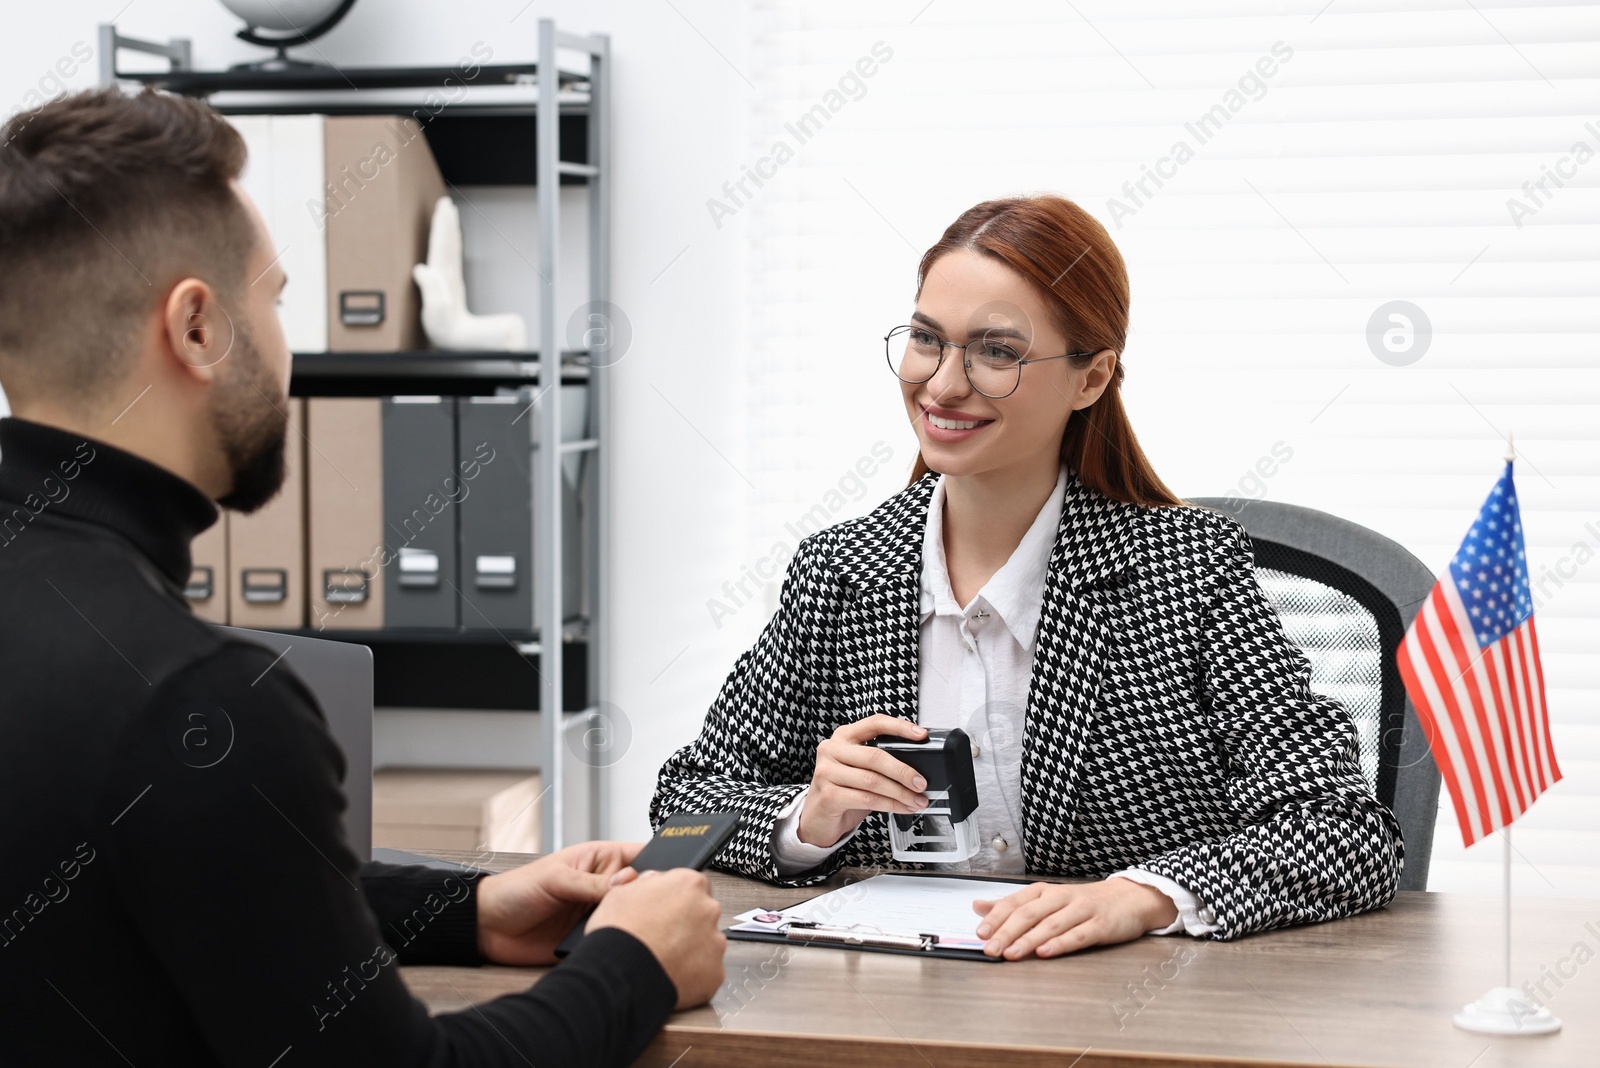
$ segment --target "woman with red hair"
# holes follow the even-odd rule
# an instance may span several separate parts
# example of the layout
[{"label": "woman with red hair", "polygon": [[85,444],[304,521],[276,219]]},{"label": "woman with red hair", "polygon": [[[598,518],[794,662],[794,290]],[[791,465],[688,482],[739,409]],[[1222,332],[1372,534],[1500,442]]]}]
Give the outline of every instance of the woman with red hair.
[{"label": "woman with red hair", "polygon": [[1225,939],[1289,924],[1341,917],[1385,904],[1395,893],[1403,852],[1397,820],[1373,795],[1358,766],[1355,728],[1341,704],[1309,690],[1309,663],[1290,642],[1254,576],[1251,543],[1235,519],[1179,500],[1144,457],[1120,399],[1130,295],[1124,262],[1103,227],[1073,202],[1046,194],[984,202],[963,213],[922,258],[911,321],[888,332],[885,351],[920,446],[910,484],[871,513],[807,536],[788,565],[778,613],[729,674],[696,739],[665,762],[650,811],[655,824],[677,810],[740,810],[746,819],[719,862],[732,870],[792,886],[818,882],[844,865],[894,867],[886,819],[924,812],[927,785],[911,766],[866,743],[879,735],[921,741],[930,729],[963,728],[972,739],[979,839],[971,870],[1088,877],[1089,883],[1032,885],[996,902],[975,901],[977,931],[991,956],[1050,956],[1160,932]]}]

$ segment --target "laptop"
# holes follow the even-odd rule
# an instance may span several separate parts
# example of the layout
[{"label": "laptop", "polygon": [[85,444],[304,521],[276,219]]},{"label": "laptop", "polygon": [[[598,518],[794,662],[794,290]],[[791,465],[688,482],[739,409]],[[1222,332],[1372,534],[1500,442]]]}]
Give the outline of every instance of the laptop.
[{"label": "laptop", "polygon": [[372,847],[374,674],[372,650],[363,644],[311,637],[290,633],[221,626],[217,629],[235,637],[261,645],[284,657],[274,670],[289,667],[309,689],[320,706],[334,738],[346,758],[346,775],[343,787],[346,798],[345,831],[351,847],[362,861],[376,860],[394,864],[420,865],[457,872],[471,872],[474,867],[400,850]]},{"label": "laptop", "polygon": [[346,760],[346,775],[343,787],[346,798],[345,831],[351,847],[362,861],[372,859],[372,810],[374,683],[372,651],[364,645],[285,633],[222,626],[217,629],[236,638],[262,645],[283,658],[273,670],[291,669],[314,695]]}]

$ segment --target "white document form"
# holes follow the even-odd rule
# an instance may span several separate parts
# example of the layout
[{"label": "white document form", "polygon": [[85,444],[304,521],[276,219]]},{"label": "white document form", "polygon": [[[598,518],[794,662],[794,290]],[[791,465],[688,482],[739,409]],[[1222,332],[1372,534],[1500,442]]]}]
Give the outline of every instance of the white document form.
[{"label": "white document form", "polygon": [[883,874],[829,892],[782,910],[752,910],[736,917],[732,930],[783,932],[786,925],[797,922],[894,934],[932,935],[938,948],[981,950],[985,941],[975,934],[981,918],[972,908],[974,900],[998,900],[1030,884],[1024,882],[931,876]]}]

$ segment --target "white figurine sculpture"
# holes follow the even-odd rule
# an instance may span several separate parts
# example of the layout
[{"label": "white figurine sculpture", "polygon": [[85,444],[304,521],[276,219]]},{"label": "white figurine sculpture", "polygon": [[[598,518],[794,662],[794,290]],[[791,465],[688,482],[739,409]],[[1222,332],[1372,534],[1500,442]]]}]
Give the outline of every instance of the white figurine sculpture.
[{"label": "white figurine sculpture", "polygon": [[431,344],[443,349],[487,351],[520,351],[526,344],[526,328],[522,317],[515,313],[476,315],[467,309],[462,263],[462,237],[458,210],[450,198],[446,195],[437,201],[431,223],[427,262],[413,266],[413,277],[422,294],[421,322]]}]

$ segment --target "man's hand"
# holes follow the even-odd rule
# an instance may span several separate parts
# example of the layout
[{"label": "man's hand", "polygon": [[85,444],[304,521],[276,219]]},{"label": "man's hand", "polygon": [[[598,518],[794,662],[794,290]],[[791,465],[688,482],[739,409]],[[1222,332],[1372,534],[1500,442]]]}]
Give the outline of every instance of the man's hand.
[{"label": "man's hand", "polygon": [[911,766],[887,752],[864,744],[878,735],[892,735],[918,742],[927,739],[927,728],[900,718],[879,713],[840,727],[818,746],[813,778],[801,809],[796,836],[804,843],[826,847],[834,845],[874,811],[910,815],[924,810],[928,804],[925,780]]},{"label": "man's hand", "polygon": [[513,965],[546,965],[555,963],[554,949],[570,929],[580,921],[587,910],[601,900],[612,884],[629,880],[634,874],[628,866],[643,844],[600,841],[574,845],[507,872],[481,878],[477,895],[479,949],[483,956],[494,963]]},{"label": "man's hand", "polygon": [[974,900],[973,909],[984,918],[977,928],[977,936],[988,940],[983,952],[1015,961],[1031,953],[1041,957],[1053,957],[1090,946],[1126,942],[1169,924],[1179,915],[1171,899],[1157,889],[1123,878],[1113,878],[1102,881],[1072,884],[1035,883],[1000,900]]},{"label": "man's hand", "polygon": [[625,931],[644,943],[664,969],[678,992],[677,1009],[689,1008],[707,1002],[724,981],[724,957],[727,940],[718,927],[722,909],[710,892],[706,875],[685,867],[662,872],[650,871],[608,893],[586,925],[586,933],[611,926]]}]

